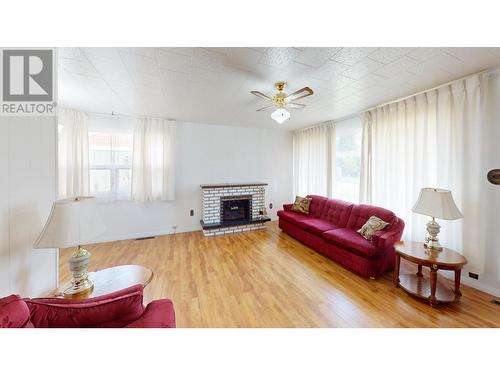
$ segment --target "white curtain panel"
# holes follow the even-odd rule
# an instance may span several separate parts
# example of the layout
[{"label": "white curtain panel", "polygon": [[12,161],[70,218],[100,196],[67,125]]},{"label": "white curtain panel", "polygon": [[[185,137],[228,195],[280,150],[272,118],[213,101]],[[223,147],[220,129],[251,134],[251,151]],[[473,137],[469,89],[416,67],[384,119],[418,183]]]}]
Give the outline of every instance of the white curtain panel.
[{"label": "white curtain panel", "polygon": [[134,130],[133,157],[132,172],[132,200],[138,202],[162,201],[175,199],[175,169],[174,153],[175,131],[175,122],[163,119],[143,118],[137,120]]},{"label": "white curtain panel", "polygon": [[384,207],[394,211],[406,224],[403,240],[424,241],[426,223],[430,218],[412,213],[411,209],[416,201],[421,187],[437,187],[451,190],[455,201],[464,215],[463,219],[454,221],[438,220],[441,226],[440,242],[445,246],[461,252],[468,258],[470,269],[482,274],[485,261],[485,201],[481,197],[483,193],[485,139],[488,133],[484,116],[488,78],[483,73],[468,78],[410,98],[369,111],[364,116],[360,196],[360,201]]},{"label": "white curtain panel", "polygon": [[335,165],[335,125],[331,122],[303,130],[298,130],[293,133],[293,164],[294,194],[302,196],[309,194],[315,194],[325,196],[332,197]]},{"label": "white curtain panel", "polygon": [[87,114],[83,112],[69,109],[59,108],[58,111],[58,194],[59,198],[67,198],[79,196],[84,196],[89,194],[89,150],[88,127],[89,119]]}]

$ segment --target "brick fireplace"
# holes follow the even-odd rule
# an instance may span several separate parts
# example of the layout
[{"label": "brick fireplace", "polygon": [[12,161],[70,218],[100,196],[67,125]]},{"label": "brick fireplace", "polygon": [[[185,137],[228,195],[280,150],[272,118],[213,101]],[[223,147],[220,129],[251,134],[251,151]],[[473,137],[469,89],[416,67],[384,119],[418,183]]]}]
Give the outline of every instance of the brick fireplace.
[{"label": "brick fireplace", "polygon": [[266,183],[234,183],[232,184],[209,184],[201,185],[202,191],[202,218],[201,223],[203,230],[204,236],[210,236],[234,233],[264,228],[264,223],[271,220],[265,214],[265,189]]}]

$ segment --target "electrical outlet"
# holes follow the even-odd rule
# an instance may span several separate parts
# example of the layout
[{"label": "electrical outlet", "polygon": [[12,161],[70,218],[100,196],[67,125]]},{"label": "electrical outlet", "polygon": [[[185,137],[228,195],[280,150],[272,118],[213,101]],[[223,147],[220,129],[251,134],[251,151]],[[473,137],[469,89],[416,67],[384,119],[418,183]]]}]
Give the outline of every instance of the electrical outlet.
[{"label": "electrical outlet", "polygon": [[192,208],[190,211],[190,216],[194,216],[194,211]]},{"label": "electrical outlet", "polygon": [[273,209],[273,203],[270,203],[269,205],[269,209]]},{"label": "electrical outlet", "polygon": [[471,272],[469,272],[469,277],[477,280],[479,279],[479,275]]}]

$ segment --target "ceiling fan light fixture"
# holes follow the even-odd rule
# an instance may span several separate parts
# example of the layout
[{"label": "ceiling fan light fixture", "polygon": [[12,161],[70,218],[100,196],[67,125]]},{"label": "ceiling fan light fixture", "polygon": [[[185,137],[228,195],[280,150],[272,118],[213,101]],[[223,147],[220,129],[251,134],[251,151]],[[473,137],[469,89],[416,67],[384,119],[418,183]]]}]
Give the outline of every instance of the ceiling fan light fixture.
[{"label": "ceiling fan light fixture", "polygon": [[277,122],[277,123],[281,124],[285,121],[289,119],[290,119],[290,113],[284,109],[282,108],[278,108],[271,114],[271,118]]}]

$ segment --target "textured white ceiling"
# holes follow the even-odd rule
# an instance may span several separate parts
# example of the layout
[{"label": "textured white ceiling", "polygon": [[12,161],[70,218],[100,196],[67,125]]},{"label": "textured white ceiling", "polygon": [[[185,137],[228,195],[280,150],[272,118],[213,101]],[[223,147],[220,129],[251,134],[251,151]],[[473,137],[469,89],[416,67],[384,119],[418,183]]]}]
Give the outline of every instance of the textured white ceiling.
[{"label": "textured white ceiling", "polygon": [[[256,127],[294,129],[325,121],[344,117],[371,106],[411,94],[483,69],[500,66],[500,48],[298,48],[63,48],[59,49],[59,105],[88,111],[165,117],[182,121]],[[270,112],[255,112],[268,103],[250,94],[250,90],[258,90],[271,95],[275,92],[273,83],[284,79],[289,85],[285,91],[290,93],[307,85],[314,90],[314,95],[299,101],[309,106],[299,110],[290,109],[291,119],[280,126],[270,118]]]}]

